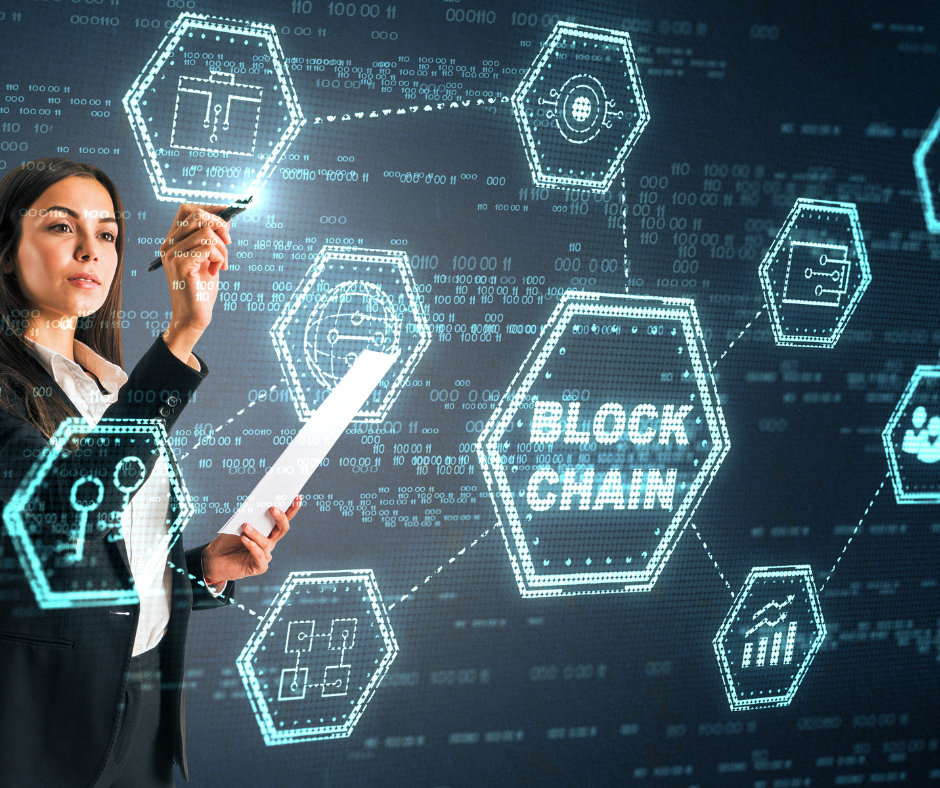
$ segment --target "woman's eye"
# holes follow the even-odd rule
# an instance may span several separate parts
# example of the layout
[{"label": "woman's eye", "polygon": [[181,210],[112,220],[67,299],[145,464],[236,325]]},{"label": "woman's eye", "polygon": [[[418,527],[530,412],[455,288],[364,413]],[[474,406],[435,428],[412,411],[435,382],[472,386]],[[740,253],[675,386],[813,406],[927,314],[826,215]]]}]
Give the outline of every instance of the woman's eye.
[{"label": "woman's eye", "polygon": [[53,224],[55,225],[50,226],[50,229],[56,232],[71,232],[71,226],[65,223]]},{"label": "woman's eye", "polygon": [[107,241],[113,243],[116,239],[116,235],[106,231],[102,233],[102,237]]}]

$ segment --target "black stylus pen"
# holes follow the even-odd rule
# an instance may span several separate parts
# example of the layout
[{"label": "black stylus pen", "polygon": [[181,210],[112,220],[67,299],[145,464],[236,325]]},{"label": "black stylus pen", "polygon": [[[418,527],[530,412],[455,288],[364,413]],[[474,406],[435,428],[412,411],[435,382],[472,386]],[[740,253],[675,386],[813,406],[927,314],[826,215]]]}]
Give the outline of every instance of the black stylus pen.
[{"label": "black stylus pen", "polygon": [[[246,210],[253,197],[249,197],[246,199],[236,201],[221,211],[218,215],[222,220],[227,221]],[[148,265],[148,272],[152,272],[162,267],[163,263],[162,258],[158,256]]]}]

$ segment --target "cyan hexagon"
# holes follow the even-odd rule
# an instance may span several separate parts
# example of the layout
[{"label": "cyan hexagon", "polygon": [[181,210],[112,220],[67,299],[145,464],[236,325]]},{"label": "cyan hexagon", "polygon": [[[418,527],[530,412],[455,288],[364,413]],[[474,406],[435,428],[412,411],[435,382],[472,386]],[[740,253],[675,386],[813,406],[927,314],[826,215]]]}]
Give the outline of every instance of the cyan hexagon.
[{"label": "cyan hexagon", "polygon": [[290,573],[257,628],[235,661],[266,745],[273,745],[342,738],[349,736],[400,650],[388,620],[387,612],[371,569],[340,571],[303,571]]},{"label": "cyan hexagon", "polygon": [[231,201],[237,197],[256,195],[277,166],[305,122],[274,25],[233,20],[185,12],[171,26],[164,39],[124,97],[123,104],[158,201]]},{"label": "cyan hexagon", "polygon": [[781,346],[797,346],[834,347],[871,281],[871,273],[856,206],[848,203],[799,198],[759,267],[759,275],[768,308],[775,343]]},{"label": "cyan hexagon", "polygon": [[940,365],[919,365],[910,380],[884,430],[882,436],[897,504],[940,504],[940,443],[937,438],[940,433]]},{"label": "cyan hexagon", "polygon": [[384,420],[431,341],[431,331],[420,302],[407,253],[326,245],[317,255],[270,330],[276,353],[290,390],[299,420],[306,421],[352,365],[361,349],[387,353],[401,352],[389,373],[353,420],[362,423],[379,423]]},{"label": "cyan hexagon", "polygon": [[649,120],[649,113],[629,35],[625,32],[565,22],[558,22],[525,77],[514,92],[511,101],[535,184],[541,187],[572,188],[607,191]]},{"label": "cyan hexagon", "polygon": [[827,634],[811,569],[808,565],[756,567],[751,570],[713,641],[713,645],[720,667],[722,679],[732,711],[789,705]]},{"label": "cyan hexagon", "polygon": [[[647,591],[653,587],[730,447],[730,442],[693,300],[568,291],[564,295],[477,440],[477,454],[491,495],[520,593],[528,597]],[[554,410],[559,434],[551,436],[542,415]],[[576,483],[592,488],[573,505]],[[659,424],[659,442],[651,436]],[[567,415],[557,413],[567,405]]]},{"label": "cyan hexagon", "polygon": [[930,124],[925,131],[913,157],[914,169],[920,193],[927,228],[932,233],[936,234],[940,233],[940,215],[938,215],[938,200],[940,200],[940,161],[936,161],[940,152],[935,146],[940,130],[940,111],[939,109]]},{"label": "cyan hexagon", "polygon": [[[142,571],[151,574],[156,568],[152,562],[165,563],[167,554],[195,511],[192,501],[172,454],[163,421],[158,419],[134,420],[104,419],[95,427],[94,438],[78,443],[78,450],[88,453],[87,474],[77,477],[72,486],[71,498],[74,510],[62,521],[62,513],[46,513],[41,502],[43,485],[55,471],[54,465],[66,450],[71,451],[90,429],[84,418],[74,417],[63,421],[40,454],[3,511],[3,519],[39,606],[44,609],[135,604],[139,598],[131,576],[126,587],[93,587],[96,572],[83,559],[85,534],[97,532],[99,538],[115,541],[123,538],[120,516],[124,510],[96,515],[96,507],[75,504],[93,496],[89,491],[96,485],[100,491],[112,484],[127,502],[143,482],[132,488],[120,487],[122,465],[127,460],[130,468],[142,467],[139,455],[156,452],[166,464],[172,497],[176,502],[173,518],[166,521],[167,531],[152,554],[143,558]],[[94,440],[135,443],[134,449],[114,467],[96,467]],[[62,585],[56,577],[67,563],[73,578],[81,575],[82,582],[73,579]],[[113,459],[113,446],[102,455]],[[81,485],[91,485],[82,492]]]}]

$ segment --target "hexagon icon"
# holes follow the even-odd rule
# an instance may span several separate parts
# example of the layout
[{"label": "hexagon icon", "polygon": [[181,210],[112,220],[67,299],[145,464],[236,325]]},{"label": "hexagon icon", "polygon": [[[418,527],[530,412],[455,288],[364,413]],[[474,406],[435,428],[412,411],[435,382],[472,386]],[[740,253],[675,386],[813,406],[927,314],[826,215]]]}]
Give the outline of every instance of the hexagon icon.
[{"label": "hexagon icon", "polygon": [[936,440],[940,432],[940,365],[919,365],[909,382],[883,432],[882,436],[897,504],[940,504],[940,441]]},{"label": "hexagon icon", "polygon": [[540,187],[575,188],[606,192],[649,120],[649,113],[629,35],[625,32],[564,22],[558,22],[528,72],[513,94],[511,101],[535,184]]},{"label": "hexagon icon", "polygon": [[[126,585],[111,585],[96,570],[97,562],[128,560],[123,550],[121,517],[135,492],[146,482],[146,463],[156,454],[154,473],[166,471],[175,504],[166,517],[162,511],[152,527],[160,534],[152,553],[133,569],[138,577],[160,575],[168,553],[195,510],[172,453],[162,419],[135,420],[104,419],[94,428],[94,438],[83,439],[90,427],[82,417],[64,419],[2,512],[4,521],[40,609],[134,604],[140,600],[132,577]],[[49,513],[67,511],[67,515]]]},{"label": "hexagon icon", "polygon": [[305,123],[274,26],[183,12],[175,22],[122,101],[157,198],[166,201],[230,201],[237,197],[257,194]]},{"label": "hexagon icon", "polygon": [[521,595],[530,597],[647,591],[654,585],[728,450],[729,440],[693,300],[630,296],[569,290],[565,293],[482,432],[476,448]]},{"label": "hexagon icon", "polygon": [[938,211],[940,199],[940,147],[935,144],[940,133],[940,110],[938,110],[923,136],[914,154],[913,161],[927,227],[930,232],[935,234],[940,233],[940,215]]},{"label": "hexagon icon", "polygon": [[327,245],[322,248],[270,330],[279,362],[287,380],[299,420],[306,421],[352,365],[363,349],[390,354],[401,351],[398,359],[353,421],[367,423],[378,423],[384,420],[431,341],[431,331],[420,302],[407,254],[397,251],[386,251]]},{"label": "hexagon icon", "polygon": [[713,641],[731,711],[756,708],[785,706],[790,704],[827,633],[810,565],[757,567],[752,569]]},{"label": "hexagon icon", "polygon": [[236,662],[266,745],[284,744],[349,737],[399,650],[371,569],[340,571],[306,571],[290,573]]},{"label": "hexagon icon", "polygon": [[855,204],[799,198],[759,268],[760,281],[768,307],[775,343],[781,346],[799,346],[834,347],[871,280],[871,273]]}]

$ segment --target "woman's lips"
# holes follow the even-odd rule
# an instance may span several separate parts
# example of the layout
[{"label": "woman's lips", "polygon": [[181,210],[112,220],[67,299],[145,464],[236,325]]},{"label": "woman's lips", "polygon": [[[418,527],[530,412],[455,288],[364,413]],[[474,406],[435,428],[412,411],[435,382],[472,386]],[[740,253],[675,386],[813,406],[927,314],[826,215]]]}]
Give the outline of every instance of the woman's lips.
[{"label": "woman's lips", "polygon": [[67,281],[74,286],[85,289],[94,289],[101,285],[97,276],[91,273],[87,273],[83,272],[68,279]]}]

